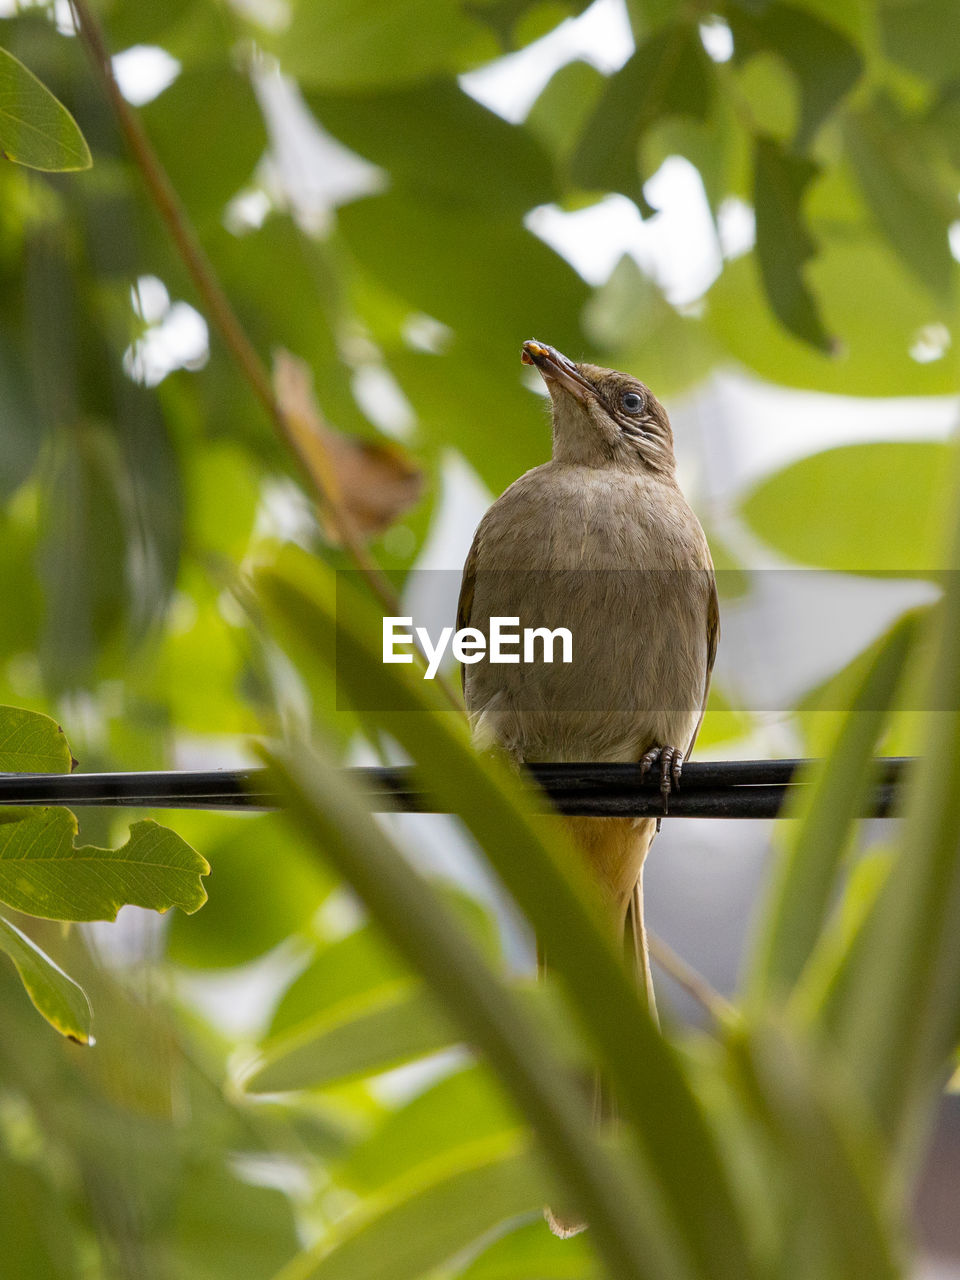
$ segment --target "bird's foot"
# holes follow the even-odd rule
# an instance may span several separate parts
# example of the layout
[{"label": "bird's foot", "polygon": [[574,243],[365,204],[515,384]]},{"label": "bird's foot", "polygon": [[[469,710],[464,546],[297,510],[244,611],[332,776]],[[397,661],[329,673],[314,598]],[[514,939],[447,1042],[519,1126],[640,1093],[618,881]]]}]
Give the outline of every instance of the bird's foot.
[{"label": "bird's foot", "polygon": [[659,764],[660,776],[660,791],[663,801],[664,813],[668,813],[670,793],[680,790],[680,781],[684,758],[682,753],[677,748],[669,746],[657,746],[644,753],[640,760],[640,776],[642,781],[658,763]]}]

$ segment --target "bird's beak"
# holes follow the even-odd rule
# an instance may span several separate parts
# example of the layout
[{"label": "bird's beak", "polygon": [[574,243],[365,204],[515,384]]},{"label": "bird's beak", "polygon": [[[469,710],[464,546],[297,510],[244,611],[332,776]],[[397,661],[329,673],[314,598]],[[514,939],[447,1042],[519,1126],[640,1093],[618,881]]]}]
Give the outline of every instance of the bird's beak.
[{"label": "bird's beak", "polygon": [[561,353],[549,346],[534,340],[528,340],[523,343],[521,357],[523,363],[536,366],[548,387],[553,383],[558,384],[580,401],[585,402],[589,399],[600,399],[598,391],[580,372],[575,364]]}]

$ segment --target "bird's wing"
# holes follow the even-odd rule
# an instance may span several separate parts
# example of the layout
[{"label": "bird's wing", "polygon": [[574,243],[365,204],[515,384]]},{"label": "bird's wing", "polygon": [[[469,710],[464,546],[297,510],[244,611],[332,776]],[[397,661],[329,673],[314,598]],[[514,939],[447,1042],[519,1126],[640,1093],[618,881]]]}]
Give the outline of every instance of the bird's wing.
[{"label": "bird's wing", "polygon": [[688,758],[692,751],[701,727],[708,699],[712,673],[718,645],[720,629],[719,603],[715,577],[711,573],[711,581],[707,612],[707,655],[703,694],[700,715],[685,754]]}]

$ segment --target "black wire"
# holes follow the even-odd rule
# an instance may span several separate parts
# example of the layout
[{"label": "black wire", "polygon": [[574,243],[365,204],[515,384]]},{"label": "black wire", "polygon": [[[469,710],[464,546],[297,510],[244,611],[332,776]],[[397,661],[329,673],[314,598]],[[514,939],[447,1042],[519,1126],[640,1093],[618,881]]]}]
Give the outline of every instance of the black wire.
[{"label": "black wire", "polygon": [[[0,806],[27,805],[113,806],[210,809],[275,809],[281,804],[265,769],[82,774],[0,774]],[[800,760],[755,760],[751,761],[691,762],[684,765],[680,790],[670,795],[668,813],[669,817],[776,818],[789,794],[803,785],[802,770],[812,762]],[[572,816],[663,816],[664,809],[657,776],[650,772],[642,779],[637,764],[531,764],[528,772],[559,812]],[[439,812],[439,807],[412,767],[349,768],[344,772],[366,792],[374,811]],[[911,759],[888,757],[877,761],[877,783],[863,816],[886,816],[893,810],[896,790]]]}]

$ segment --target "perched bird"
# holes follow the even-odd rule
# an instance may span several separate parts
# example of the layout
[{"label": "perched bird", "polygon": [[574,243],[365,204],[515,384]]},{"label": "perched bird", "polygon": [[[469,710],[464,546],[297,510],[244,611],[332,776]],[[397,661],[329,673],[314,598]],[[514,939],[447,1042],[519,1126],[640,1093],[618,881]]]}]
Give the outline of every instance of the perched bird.
[{"label": "perched bird", "polygon": [[[719,633],[718,603],[712,561],[704,532],[678,487],[672,433],[666,411],[646,385],[626,373],[574,362],[547,345],[531,339],[523,344],[521,360],[538,368],[552,400],[553,459],[525,473],[504,492],[481,520],[463,571],[457,628],[474,627],[487,634],[491,617],[519,617],[523,626],[569,629],[572,637],[573,663],[478,661],[463,668],[466,707],[479,744],[498,743],[516,762],[639,762],[642,773],[658,770],[664,801],[679,787],[683,760],[691,751],[702,720]],[[639,977],[654,1017],[656,1012],[643,920],[642,867],[659,822],[655,819],[565,818],[595,877],[619,939],[631,929]],[[585,1225],[546,1211],[555,1234],[570,1235]]]}]

